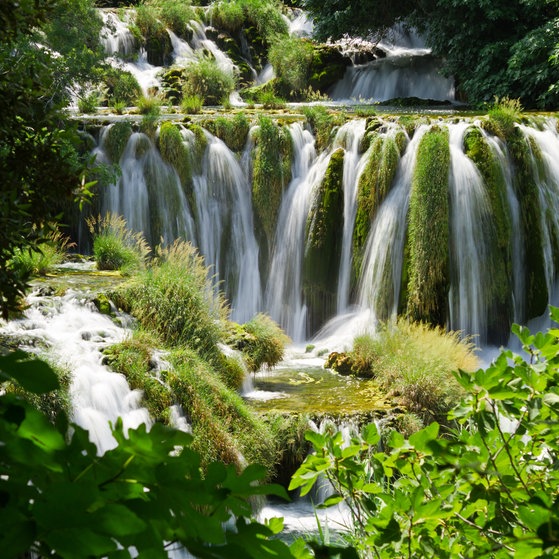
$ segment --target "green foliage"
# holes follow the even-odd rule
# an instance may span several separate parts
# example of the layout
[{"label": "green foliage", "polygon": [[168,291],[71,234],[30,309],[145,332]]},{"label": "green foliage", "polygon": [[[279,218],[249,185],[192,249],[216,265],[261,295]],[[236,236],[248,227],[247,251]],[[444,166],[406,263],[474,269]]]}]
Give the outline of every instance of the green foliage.
[{"label": "green foliage", "polygon": [[325,106],[318,105],[314,106],[304,107],[302,111],[306,118],[316,138],[316,147],[318,152],[323,151],[329,144],[332,138],[334,128],[343,123],[341,115],[328,110]]},{"label": "green foliage", "polygon": [[161,114],[161,101],[158,97],[141,95],[136,101],[136,105],[140,114],[147,116],[156,117]]},{"label": "green foliage", "polygon": [[104,72],[103,81],[107,88],[107,95],[109,105],[114,107],[116,103],[122,103],[126,106],[131,106],[142,94],[141,88],[135,76],[129,72],[111,67]]},{"label": "green foliage", "polygon": [[66,235],[62,234],[54,225],[54,229],[48,233],[45,241],[37,246],[24,249],[17,248],[14,252],[14,256],[12,260],[12,264],[21,274],[33,276],[44,275],[52,271],[55,267],[63,262],[67,254],[68,249],[74,245]]},{"label": "green foliage", "polygon": [[289,93],[294,92],[299,92],[304,89],[307,85],[314,53],[312,44],[307,40],[294,37],[284,37],[274,42],[271,47],[269,53],[269,59],[274,68],[277,77],[283,82],[283,86]]},{"label": "green foliage", "polygon": [[488,113],[489,118],[494,122],[502,138],[505,138],[512,133],[515,125],[519,121],[522,114],[522,108],[519,99],[510,99],[507,97],[501,98],[495,97],[494,104],[489,108]]},{"label": "green foliage", "polygon": [[177,172],[183,185],[190,185],[192,178],[192,171],[190,161],[190,155],[186,146],[179,128],[171,122],[167,121],[162,123],[159,129],[158,142],[160,152],[163,160],[170,164]]},{"label": "green foliage", "polygon": [[242,352],[244,358],[249,370],[255,372],[264,367],[271,368],[283,359],[285,346],[291,341],[279,326],[269,316],[259,313],[248,322],[241,326],[231,324],[230,334],[227,340],[228,345]]},{"label": "green foliage", "polygon": [[279,110],[285,108],[286,105],[285,100],[278,96],[275,91],[271,91],[266,89],[262,89],[257,96],[257,101],[262,104],[263,109],[268,110]]},{"label": "green foliage", "polygon": [[255,212],[270,247],[275,233],[280,206],[284,188],[289,184],[291,177],[291,166],[292,144],[288,131],[283,127],[278,126],[273,120],[267,117],[260,117],[259,124],[255,137],[256,146],[253,157],[252,197]]},{"label": "green foliage", "polygon": [[36,33],[46,19],[51,19],[59,7],[56,2],[24,2],[17,5],[10,3],[2,11],[2,21],[6,26],[0,25],[0,75],[10,79],[0,79],[0,211],[0,314],[5,318],[11,310],[17,309],[19,300],[26,292],[28,276],[9,264],[15,250],[37,250],[51,228],[49,223],[77,198],[82,202],[91,196],[91,185],[82,175],[85,164],[78,152],[80,141],[75,124],[70,122],[63,110],[72,77],[70,69],[62,70],[66,60],[64,56],[56,57],[47,49],[39,49],[35,47]]},{"label": "green foliage", "polygon": [[163,66],[168,60],[172,51],[172,45],[164,23],[161,21],[159,11],[156,7],[148,4],[140,4],[135,11],[135,24],[143,37],[149,63],[158,66]]},{"label": "green foliage", "polygon": [[234,115],[225,117],[220,116],[215,119],[205,121],[203,124],[206,129],[219,138],[233,151],[241,153],[244,150],[247,140],[250,128],[250,122],[244,113],[238,113]]},{"label": "green foliage", "polygon": [[448,130],[432,127],[421,140],[418,148],[417,161],[413,176],[409,215],[408,241],[410,250],[408,296],[408,312],[414,320],[426,321],[436,325],[444,325],[446,318],[446,303],[449,286],[449,258],[448,254],[449,220],[448,182],[450,160],[450,151],[448,143]]},{"label": "green foliage", "polygon": [[156,0],[151,3],[159,9],[161,19],[166,26],[179,36],[184,38],[188,37],[191,32],[190,21],[198,19],[195,11],[191,6],[189,1],[179,0]]},{"label": "green foliage", "polygon": [[156,248],[156,258],[146,270],[134,276],[129,284],[121,288],[119,304],[131,312],[145,329],[157,333],[166,344],[187,346],[199,352],[202,357],[207,358],[215,357],[218,343],[223,335],[221,322],[225,317],[226,310],[223,296],[211,286],[207,268],[193,246],[181,240],[177,240],[170,246]]},{"label": "green foliage", "polygon": [[[435,422],[406,439],[395,431],[385,438],[385,450],[380,449],[381,435],[373,423],[346,442],[340,433],[307,433],[314,450],[294,476],[290,489],[300,488],[305,495],[321,476],[327,476],[336,491],[327,504],[344,499],[349,506],[353,522],[352,540],[364,557],[401,558],[462,557],[466,558],[555,557],[558,551],[557,527],[559,522],[556,500],[559,488],[559,472],[555,466],[559,450],[558,392],[559,330],[552,328],[546,333],[531,334],[527,328],[514,325],[513,331],[521,341],[525,358],[505,349],[486,369],[470,373],[460,370],[454,375],[465,393],[465,398],[450,411],[449,418],[456,426],[442,435],[439,425]],[[559,309],[551,309],[553,320],[559,320]]]},{"label": "green foliage", "polygon": [[[100,456],[84,430],[61,419],[54,425],[42,414],[23,400],[12,395],[0,395],[0,493],[2,497],[0,546],[4,558],[13,559],[29,553],[40,556],[55,556],[67,559],[82,557],[168,557],[168,545],[180,544],[200,558],[228,558],[241,555],[254,559],[284,559],[308,557],[301,542],[291,549],[281,541],[273,538],[282,527],[277,523],[262,525],[252,519],[251,497],[268,494],[287,497],[280,486],[262,484],[266,469],[252,465],[238,473],[221,463],[210,463],[202,476],[199,454],[192,450],[192,436],[156,423],[149,431],[143,426],[125,433],[121,420],[111,429],[118,445]],[[24,360],[10,355],[0,357],[0,377],[16,381],[36,393],[48,392],[58,385],[55,373],[42,361]]]},{"label": "green foliage", "polygon": [[183,95],[187,97],[197,96],[203,100],[204,105],[218,105],[222,99],[230,94],[235,89],[235,79],[230,75],[220,69],[214,60],[207,59],[203,59],[198,62],[190,64],[185,68],[184,72]]},{"label": "green foliage", "polygon": [[181,112],[188,114],[198,114],[202,111],[203,103],[203,98],[198,95],[184,95],[181,102]]},{"label": "green foliage", "polygon": [[87,221],[88,228],[93,237],[93,251],[98,270],[119,270],[126,274],[143,269],[150,249],[141,233],[135,233],[128,229],[124,217],[109,213],[104,216],[90,217]]},{"label": "green foliage", "polygon": [[336,313],[338,272],[341,253],[341,243],[343,228],[343,180],[344,152],[343,148],[338,148],[332,154],[322,182],[316,189],[306,225],[306,242],[302,278],[304,299],[308,307],[309,324],[311,332],[315,331],[331,316]]},{"label": "green foliage", "polygon": [[113,163],[118,163],[123,154],[129,139],[133,131],[129,122],[124,121],[120,121],[112,124],[103,131],[102,145],[105,152]]}]

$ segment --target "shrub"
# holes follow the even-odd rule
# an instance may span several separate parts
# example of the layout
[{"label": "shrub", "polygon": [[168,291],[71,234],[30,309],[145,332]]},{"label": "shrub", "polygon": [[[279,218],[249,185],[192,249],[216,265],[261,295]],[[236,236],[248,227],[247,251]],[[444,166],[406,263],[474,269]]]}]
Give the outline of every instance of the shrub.
[{"label": "shrub", "polygon": [[263,90],[258,93],[257,98],[258,102],[262,104],[263,108],[267,110],[279,110],[285,108],[286,104],[285,100],[277,96],[274,91],[267,90]]},{"label": "shrub", "polygon": [[204,102],[204,99],[198,95],[184,95],[181,102],[181,111],[186,114],[197,114],[201,113]]},{"label": "shrub", "polygon": [[[304,496],[319,479],[328,478],[335,494],[326,504],[346,502],[352,519],[350,539],[364,556],[385,559],[405,556],[420,559],[436,557],[494,558],[523,557],[541,558],[557,556],[558,546],[556,531],[559,521],[556,498],[559,490],[559,476],[556,465],[559,454],[559,408],[557,364],[559,357],[559,330],[554,326],[547,332],[533,335],[527,328],[514,325],[513,331],[522,343],[523,357],[505,349],[486,369],[473,372],[458,371],[454,375],[465,396],[450,412],[447,420],[456,427],[442,433],[439,424],[433,423],[405,439],[399,432],[381,434],[375,424],[366,425],[360,434],[345,439],[340,432],[306,433],[313,450],[293,478],[290,490],[300,488]],[[559,321],[559,309],[551,308],[553,321]],[[383,452],[378,450],[384,440]]]},{"label": "shrub", "polygon": [[109,213],[102,217],[92,217],[87,220],[88,227],[93,237],[93,251],[98,270],[118,270],[127,274],[143,268],[150,249],[141,233],[135,233],[129,230],[124,217]]},{"label": "shrub", "polygon": [[99,91],[93,90],[95,91],[90,91],[79,97],[77,103],[78,109],[81,113],[86,114],[95,114],[102,102],[102,96]]},{"label": "shrub", "polygon": [[219,68],[215,61],[207,59],[203,59],[196,63],[190,64],[185,68],[184,73],[183,95],[187,97],[197,96],[202,99],[205,105],[217,105],[223,97],[227,96],[235,89],[235,82],[234,78]]},{"label": "shrub", "polygon": [[191,31],[190,26],[190,21],[197,19],[196,13],[190,4],[191,3],[180,0],[160,0],[157,2],[161,19],[165,25],[180,37],[188,37]]},{"label": "shrub", "polygon": [[161,101],[158,97],[141,95],[137,100],[136,103],[138,110],[142,115],[155,116],[159,116],[161,113]]},{"label": "shrub", "polygon": [[156,248],[156,258],[148,268],[133,278],[130,284],[123,288],[120,294],[122,302],[137,319],[144,328],[156,332],[161,338],[163,342],[174,345],[185,345],[199,352],[201,356],[207,359],[215,358],[218,352],[217,344],[222,338],[222,320],[226,318],[227,310],[223,297],[211,283],[203,259],[192,245],[179,239],[169,246]]},{"label": "shrub", "polygon": [[17,248],[14,253],[12,264],[16,269],[27,275],[44,275],[52,271],[55,267],[63,262],[67,254],[68,249],[74,245],[67,236],[63,235],[59,230],[55,228],[47,236],[46,241],[37,246],[26,249]]},{"label": "shrub", "polygon": [[269,59],[274,68],[276,75],[285,85],[292,92],[298,92],[302,90],[306,87],[308,80],[311,66],[313,59],[313,45],[307,40],[294,37],[282,37],[275,41],[272,45],[269,52]]},{"label": "shrub", "polygon": [[270,368],[274,366],[283,358],[285,347],[290,341],[288,337],[278,325],[269,316],[259,313],[248,322],[237,329],[233,329],[227,341],[233,348],[240,350],[243,354],[249,370],[255,372],[264,366]]},{"label": "shrub", "polygon": [[248,118],[241,112],[231,117],[219,117],[204,123],[205,128],[219,138],[233,151],[242,152],[245,146],[249,132],[250,126]]},{"label": "shrub", "polygon": [[494,103],[489,109],[488,114],[489,118],[495,122],[498,130],[503,137],[507,137],[511,133],[514,128],[515,124],[519,119],[523,110],[519,99],[511,99],[507,97],[495,97]]}]

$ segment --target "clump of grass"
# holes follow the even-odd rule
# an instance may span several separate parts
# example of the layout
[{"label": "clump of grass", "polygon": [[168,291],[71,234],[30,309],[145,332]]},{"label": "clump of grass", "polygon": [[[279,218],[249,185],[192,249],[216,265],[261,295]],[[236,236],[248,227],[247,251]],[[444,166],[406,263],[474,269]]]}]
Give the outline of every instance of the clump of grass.
[{"label": "clump of grass", "polygon": [[201,113],[203,105],[203,99],[201,96],[194,94],[190,95],[184,95],[181,102],[181,112],[185,114],[197,114]]},{"label": "clump of grass", "polygon": [[222,338],[222,323],[226,319],[227,309],[223,295],[213,286],[202,258],[191,244],[179,239],[169,246],[156,248],[156,257],[147,269],[141,272],[120,292],[121,302],[139,321],[144,328],[157,333],[165,343],[173,345],[185,345],[199,352],[206,359],[216,358],[218,351],[217,344]]},{"label": "clump of grass", "polygon": [[503,137],[507,137],[513,130],[516,122],[518,122],[521,116],[523,109],[519,99],[511,99],[507,97],[495,97],[493,105],[489,108],[488,113],[489,118],[496,124],[498,130]]},{"label": "clump of grass", "polygon": [[185,68],[184,73],[183,96],[190,97],[197,96],[203,100],[204,105],[218,105],[223,98],[228,96],[235,88],[235,80],[232,76],[220,69],[216,62],[205,58],[196,63],[190,64]]},{"label": "clump of grass", "polygon": [[136,101],[136,103],[139,113],[143,115],[155,116],[159,116],[161,113],[161,100],[157,97],[151,96],[147,96],[141,95]]},{"label": "clump of grass", "polygon": [[356,337],[352,351],[348,354],[353,363],[353,370],[368,371],[370,376],[374,378],[381,389],[401,402],[409,412],[414,413],[424,421],[444,420],[446,413],[459,399],[461,390],[452,373],[457,370],[474,371],[478,365],[474,343],[468,338],[462,338],[459,332],[447,332],[439,327],[434,328],[422,323],[410,322],[400,318],[396,324],[385,323],[376,336],[365,335]]},{"label": "clump of grass", "polygon": [[324,150],[329,144],[333,134],[333,130],[342,123],[343,116],[334,114],[325,107],[321,106],[312,106],[310,107],[305,107],[302,111],[306,118],[316,138],[316,145],[319,152]]},{"label": "clump of grass", "polygon": [[88,228],[93,237],[93,251],[98,270],[119,270],[126,274],[144,268],[150,249],[142,234],[133,232],[127,228],[126,220],[121,216],[109,213],[104,216],[90,217],[87,221]]},{"label": "clump of grass", "polygon": [[37,246],[33,246],[25,249],[16,249],[11,262],[13,266],[27,276],[38,276],[45,275],[53,270],[55,267],[63,262],[69,249],[74,245],[68,237],[55,228],[47,236],[46,241]]},{"label": "clump of grass", "polygon": [[203,125],[206,129],[219,138],[233,151],[240,152],[244,149],[250,129],[250,122],[244,113],[239,113],[229,117],[225,117],[221,116],[203,123]]},{"label": "clump of grass", "polygon": [[270,368],[276,365],[284,356],[285,347],[290,341],[289,337],[285,334],[278,324],[265,314],[259,313],[248,322],[241,326],[234,326],[227,341],[233,348],[241,351],[250,371],[255,372],[263,367]]},{"label": "clump of grass", "polygon": [[261,103],[263,108],[267,110],[278,110],[283,109],[287,106],[285,100],[277,96],[274,91],[266,90],[262,90],[257,97],[258,102]]}]

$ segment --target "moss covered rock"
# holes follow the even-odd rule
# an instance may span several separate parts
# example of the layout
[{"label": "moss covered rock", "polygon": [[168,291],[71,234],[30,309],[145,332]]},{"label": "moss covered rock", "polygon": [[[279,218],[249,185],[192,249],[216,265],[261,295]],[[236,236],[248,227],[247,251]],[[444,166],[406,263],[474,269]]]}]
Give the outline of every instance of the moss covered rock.
[{"label": "moss covered rock", "polygon": [[238,152],[242,152],[246,144],[250,128],[250,122],[244,113],[239,113],[231,116],[221,116],[215,119],[207,120],[201,123],[207,130],[219,138],[233,151]]},{"label": "moss covered rock", "polygon": [[182,185],[190,187],[192,180],[192,171],[190,161],[191,157],[183,140],[180,130],[174,123],[167,121],[161,124],[158,137],[158,146],[163,160],[170,164],[176,171],[181,181]]},{"label": "moss covered rock", "polygon": [[436,325],[444,325],[447,317],[447,297],[450,283],[448,246],[449,238],[449,207],[448,182],[450,163],[450,154],[448,130],[433,126],[422,138],[418,148],[416,167],[413,174],[410,204],[408,233],[409,253],[408,312],[414,320],[423,321]]},{"label": "moss covered rock", "polygon": [[303,265],[303,296],[308,308],[308,321],[311,332],[315,332],[324,322],[336,312],[339,261],[341,256],[341,242],[343,234],[343,178],[344,150],[340,147],[332,153],[323,181],[317,189],[307,222],[306,233],[306,246]]},{"label": "moss covered rock", "polygon": [[103,142],[103,149],[113,163],[118,163],[125,149],[129,139],[133,131],[130,123],[124,121],[120,121],[109,126],[104,133]]},{"label": "moss covered rock", "polygon": [[324,93],[344,77],[346,69],[352,64],[350,58],[343,56],[335,46],[328,44],[314,45],[312,61],[310,67],[310,75],[309,84],[314,90]]}]

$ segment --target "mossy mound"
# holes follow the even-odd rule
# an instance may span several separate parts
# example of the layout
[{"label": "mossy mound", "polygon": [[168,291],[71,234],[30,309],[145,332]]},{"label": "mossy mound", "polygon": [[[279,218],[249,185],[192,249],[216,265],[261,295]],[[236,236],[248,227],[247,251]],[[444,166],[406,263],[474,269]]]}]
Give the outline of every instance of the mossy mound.
[{"label": "mossy mound", "polygon": [[244,113],[239,113],[231,116],[221,116],[215,119],[209,119],[201,122],[201,125],[214,135],[220,139],[233,151],[238,153],[242,152],[246,144],[250,128],[250,122]]},{"label": "mossy mound", "polygon": [[343,230],[343,181],[344,149],[338,148],[332,154],[322,183],[318,186],[306,224],[306,246],[303,265],[303,296],[308,308],[308,320],[310,331],[314,332],[336,312],[338,277],[338,271],[341,254],[341,242]]},{"label": "mossy mound", "polygon": [[409,216],[408,240],[409,246],[409,275],[407,309],[409,314],[414,320],[423,321],[436,325],[444,325],[447,317],[447,297],[450,284],[448,244],[449,240],[449,211],[448,182],[450,163],[450,154],[448,130],[433,126],[422,138],[418,148],[416,167],[413,174]]},{"label": "mossy mound", "polygon": [[172,122],[167,121],[162,123],[159,129],[158,142],[159,149],[162,159],[171,165],[176,171],[180,179],[183,186],[190,186],[192,181],[192,171],[190,161],[191,157],[178,127]]},{"label": "mossy mound", "polygon": [[164,66],[170,62],[173,49],[169,35],[165,26],[159,18],[157,11],[153,6],[145,5],[141,5],[136,10],[136,17],[135,24],[143,39],[144,46],[146,50],[147,61],[154,66]]},{"label": "mossy mound", "polygon": [[112,163],[118,163],[123,154],[129,139],[133,131],[130,123],[124,121],[120,121],[109,126],[106,130],[103,137],[103,148]]},{"label": "mossy mound", "polygon": [[344,77],[346,69],[351,65],[351,60],[347,57],[343,56],[337,48],[332,45],[324,44],[313,45],[313,56],[309,71],[310,76],[309,83],[313,90],[325,93],[334,85]]}]

